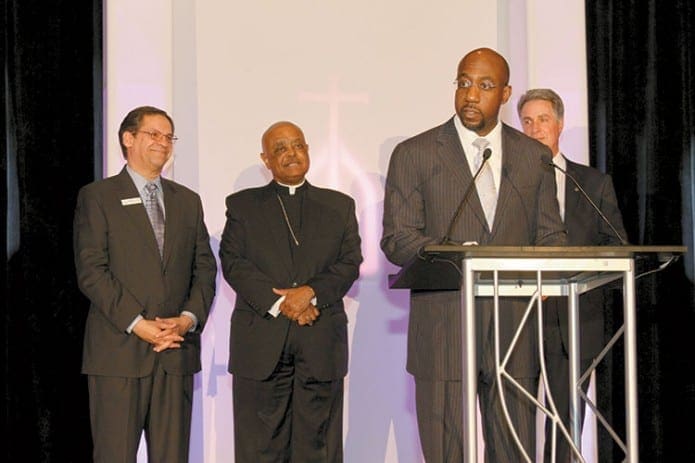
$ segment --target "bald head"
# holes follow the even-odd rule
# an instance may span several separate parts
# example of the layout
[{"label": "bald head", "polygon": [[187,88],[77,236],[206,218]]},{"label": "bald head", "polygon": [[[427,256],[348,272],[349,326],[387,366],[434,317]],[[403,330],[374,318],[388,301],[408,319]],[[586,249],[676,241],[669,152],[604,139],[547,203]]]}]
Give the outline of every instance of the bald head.
[{"label": "bald head", "polygon": [[510,74],[510,68],[505,58],[493,49],[487,48],[478,48],[467,53],[461,60],[459,64],[459,70],[464,67],[466,62],[475,62],[482,61],[499,70],[499,76],[501,80],[500,84],[508,86]]},{"label": "bald head", "polygon": [[457,71],[457,88],[455,96],[455,109],[464,127],[476,133],[480,136],[486,136],[498,124],[500,107],[508,101],[511,94],[511,86],[509,86],[509,67],[506,60],[497,52],[488,48],[478,48],[466,54],[459,63]]},{"label": "bald head", "polygon": [[267,145],[273,134],[274,133],[285,128],[293,129],[301,134],[303,139],[304,135],[300,127],[293,123],[289,121],[278,121],[269,126],[263,133],[261,142],[263,152],[268,153],[268,147]]},{"label": "bald head", "polygon": [[302,130],[294,123],[287,121],[280,121],[271,125],[264,133],[262,137],[262,150],[261,157],[265,165],[272,173],[275,180],[283,185],[296,185],[303,182],[310,165],[307,145]]}]

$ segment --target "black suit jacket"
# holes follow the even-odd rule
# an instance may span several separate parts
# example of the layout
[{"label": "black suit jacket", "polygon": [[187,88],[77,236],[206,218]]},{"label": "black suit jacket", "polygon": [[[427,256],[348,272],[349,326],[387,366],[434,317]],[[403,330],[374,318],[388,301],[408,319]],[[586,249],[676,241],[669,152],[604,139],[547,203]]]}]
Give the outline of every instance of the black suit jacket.
[{"label": "black suit jacket", "polygon": [[[386,185],[381,246],[387,258],[396,265],[405,265],[425,245],[438,243],[444,236],[472,176],[452,118],[442,125],[402,142],[395,148],[390,161]],[[548,148],[511,127],[502,125],[502,173],[496,211],[492,231],[488,227],[478,196],[472,193],[450,237],[455,242],[475,241],[488,245],[563,245],[566,238],[556,198],[556,188],[553,170],[543,164],[552,158]],[[411,291],[407,369],[416,377],[435,380],[461,380],[460,295],[458,291]],[[505,298],[506,309],[502,309],[501,334],[503,345],[519,322],[525,302]],[[527,361],[517,362],[509,368],[518,377],[534,375],[538,370],[533,342],[525,342],[529,348],[518,354]],[[491,306],[489,302],[483,301],[476,304]],[[487,324],[482,331],[487,333]]]},{"label": "black suit jacket", "polygon": [[358,276],[362,259],[354,200],[339,192],[307,185],[302,211],[300,245],[292,258],[288,244],[288,231],[273,183],[266,186],[244,190],[226,197],[226,222],[220,245],[220,255],[224,277],[237,294],[230,330],[229,373],[259,380],[267,378],[273,371],[280,357],[288,330],[292,322],[282,314],[272,318],[267,312],[279,297],[272,292],[272,288],[287,288],[308,285],[315,291],[320,315],[313,325],[301,327],[304,357],[307,361],[309,370],[317,380],[331,380],[344,377],[347,371],[348,350],[346,325],[347,321],[342,299]]},{"label": "black suit jacket", "polygon": [[[565,176],[565,221],[568,237],[567,245],[576,246],[621,245],[620,239],[600,216],[571,180]],[[575,179],[622,237],[627,238],[611,177],[596,169],[567,160],[567,172]],[[599,353],[603,346],[604,305],[603,290],[596,290],[580,296],[580,316],[581,328],[580,345],[583,358],[590,359]],[[567,305],[565,299],[550,298],[547,307],[545,325],[546,329],[560,329],[563,352],[568,352],[569,341]],[[553,345],[547,347],[553,350]]]},{"label": "black suit jacket", "polygon": [[[123,200],[141,197],[125,168],[118,175],[84,186],[79,193],[74,221],[74,242],[75,262],[80,289],[91,301],[85,332],[82,369],[85,374],[130,377],[142,377],[152,373],[157,355],[165,370],[172,374],[192,374],[200,370],[200,338],[215,291],[216,263],[210,247],[199,196],[185,187],[167,179],[161,178],[166,217],[164,251],[160,257],[153,230],[143,204],[123,204]],[[139,314],[148,319],[179,316],[182,311],[189,311],[197,316],[198,324],[196,331],[186,334],[180,349],[169,349],[157,354],[153,351],[152,346],[126,330]]]}]

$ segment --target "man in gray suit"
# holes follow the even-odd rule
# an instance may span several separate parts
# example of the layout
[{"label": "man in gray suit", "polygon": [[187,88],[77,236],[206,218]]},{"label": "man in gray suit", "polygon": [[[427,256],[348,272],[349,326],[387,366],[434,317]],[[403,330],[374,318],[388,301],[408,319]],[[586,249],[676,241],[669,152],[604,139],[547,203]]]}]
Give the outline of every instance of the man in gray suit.
[{"label": "man in gray suit", "polygon": [[[567,237],[558,210],[553,172],[546,166],[552,156],[546,146],[499,122],[500,107],[510,99],[509,70],[506,60],[494,50],[483,48],[471,51],[460,61],[456,79],[455,116],[447,122],[399,144],[392,153],[386,184],[381,247],[389,260],[398,265],[406,265],[424,245],[441,243],[443,236],[456,243],[475,242],[484,245],[563,245]],[[415,376],[418,425],[424,456],[431,463],[462,461],[462,428],[460,296],[458,291],[411,291],[408,343],[407,370]],[[494,345],[492,341],[492,300],[482,297],[476,303],[479,377],[478,391],[482,415],[486,462],[513,462],[524,461],[505,420],[494,377]],[[508,367],[508,372],[534,396],[537,389],[538,377],[537,345],[534,325],[524,329]],[[535,455],[535,408],[517,391],[504,384],[511,419],[527,455]],[[505,298],[501,301],[500,318],[501,347],[506,348],[523,314],[527,301]],[[487,163],[483,162],[478,179],[488,176],[486,187],[477,180],[474,192],[466,200],[461,215],[450,225],[478,166],[475,159],[486,151],[485,146],[492,151]]]},{"label": "man in gray suit", "polygon": [[[564,105],[559,95],[551,89],[531,89],[520,97],[517,108],[524,133],[551,148],[554,163],[567,172],[567,175],[556,168],[555,177],[558,188],[557,197],[562,217],[566,225],[569,245],[578,246],[617,245],[626,244],[626,234],[611,177],[594,168],[573,162],[560,153],[559,142],[564,124]],[[550,391],[564,424],[569,428],[569,343],[567,299],[554,297],[544,303],[544,341]],[[602,290],[595,290],[580,296],[580,329],[581,373],[585,371],[604,346],[604,299]],[[555,462],[570,462],[570,449],[564,438],[558,433]],[[545,461],[552,461],[552,425],[546,420]],[[568,176],[573,177],[604,215],[605,221]],[[588,381],[584,385],[585,393],[588,388]],[[580,408],[583,419],[584,407]]]},{"label": "man in gray suit", "polygon": [[159,176],[171,155],[175,140],[173,120],[159,108],[145,106],[133,109],[124,119],[119,130],[119,140],[127,165],[115,176],[89,184],[80,190],[74,218],[74,254],[79,286],[91,303],[85,330],[82,370],[88,377],[91,424],[95,462],[135,462],[141,435],[144,429],[150,462],[188,462],[188,454],[193,391],[193,374],[200,371],[200,337],[215,291],[216,263],[210,247],[199,196],[185,187]]}]

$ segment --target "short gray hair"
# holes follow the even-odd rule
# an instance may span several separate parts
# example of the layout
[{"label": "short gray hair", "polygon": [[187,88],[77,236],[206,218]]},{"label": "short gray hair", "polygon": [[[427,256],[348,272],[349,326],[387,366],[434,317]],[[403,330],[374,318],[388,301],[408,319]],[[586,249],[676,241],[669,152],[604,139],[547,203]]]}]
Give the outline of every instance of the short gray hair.
[{"label": "short gray hair", "polygon": [[519,116],[521,116],[521,112],[524,105],[528,102],[534,100],[541,100],[548,101],[551,105],[556,116],[560,120],[564,120],[564,105],[562,100],[556,92],[550,89],[544,88],[540,88],[536,89],[530,89],[521,96],[517,105],[517,111]]}]

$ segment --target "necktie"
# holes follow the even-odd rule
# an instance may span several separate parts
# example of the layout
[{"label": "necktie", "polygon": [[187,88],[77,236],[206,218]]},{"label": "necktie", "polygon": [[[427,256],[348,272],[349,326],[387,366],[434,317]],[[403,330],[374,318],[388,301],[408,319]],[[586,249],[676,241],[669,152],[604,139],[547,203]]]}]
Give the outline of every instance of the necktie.
[{"label": "necktie", "polygon": [[163,252],[163,250],[165,223],[163,211],[157,197],[158,186],[154,183],[146,183],[145,188],[147,193],[145,203],[145,207],[152,226],[161,256]]},{"label": "necktie", "polygon": [[[490,231],[492,229],[497,199],[497,193],[495,185],[491,166],[488,162],[478,176],[476,183],[476,187]],[[483,161],[483,152],[490,145],[489,141],[483,138],[478,138],[472,143],[478,150],[475,159],[476,172]]]}]

